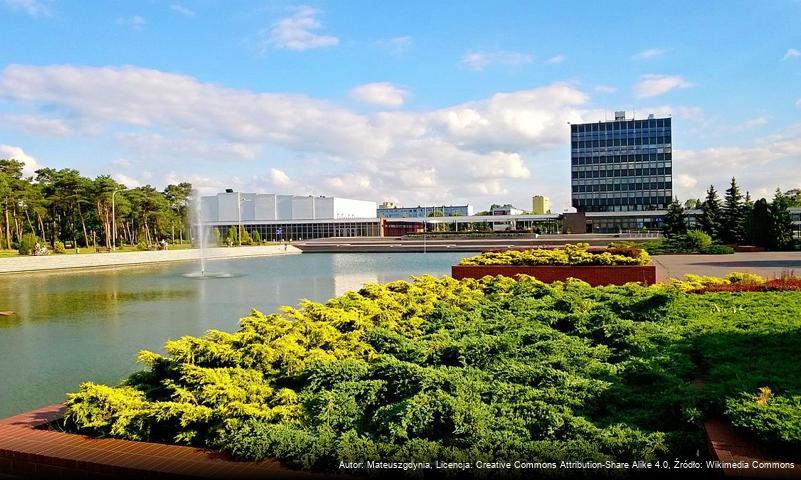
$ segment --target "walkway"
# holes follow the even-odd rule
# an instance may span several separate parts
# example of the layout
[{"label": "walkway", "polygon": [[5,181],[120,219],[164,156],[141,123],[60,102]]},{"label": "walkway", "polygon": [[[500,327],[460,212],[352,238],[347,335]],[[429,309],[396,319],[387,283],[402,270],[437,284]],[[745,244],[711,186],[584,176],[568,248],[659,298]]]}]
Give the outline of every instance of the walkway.
[{"label": "walkway", "polygon": [[321,479],[334,477],[287,469],[276,461],[270,460],[258,462],[236,462],[217,452],[191,447],[131,441],[108,438],[95,438],[40,428],[47,424],[63,417],[64,407],[60,403],[0,420],[0,478],[6,473],[13,476],[52,478],[159,478],[180,479],[193,478],[258,479],[282,478],[301,479]]},{"label": "walkway", "polygon": [[728,255],[664,255],[652,256],[653,261],[657,265],[658,281],[663,281],[669,278],[682,278],[687,274],[694,274],[720,277],[732,272],[754,273],[767,278],[779,277],[786,273],[801,277],[801,252],[761,252],[759,253],[736,253]]},{"label": "walkway", "polygon": [[[5,258],[0,258],[0,274],[50,270],[108,267],[184,261],[198,261],[200,253],[197,249],[107,253],[50,255],[44,256],[21,256]],[[206,250],[206,259],[223,259],[292,254],[298,254],[302,251],[292,246],[274,245],[270,246],[257,246],[210,248]]]}]

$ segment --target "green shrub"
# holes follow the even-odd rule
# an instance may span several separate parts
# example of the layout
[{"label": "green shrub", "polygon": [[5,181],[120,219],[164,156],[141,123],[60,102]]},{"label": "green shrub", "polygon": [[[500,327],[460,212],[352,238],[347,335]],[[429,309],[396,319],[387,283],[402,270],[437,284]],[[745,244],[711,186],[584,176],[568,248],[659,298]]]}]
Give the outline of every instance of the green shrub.
[{"label": "green shrub", "polygon": [[790,396],[774,395],[768,387],[762,387],[759,394],[744,393],[726,401],[726,413],[731,419],[735,426],[746,429],[754,433],[761,439],[770,443],[785,445],[801,449],[801,395]]},{"label": "green shrub", "polygon": [[[391,461],[492,458],[548,461],[575,458],[582,460],[688,458],[705,445],[699,421],[730,411],[742,427],[756,433],[775,418],[752,409],[740,411],[729,401],[764,384],[775,386],[793,404],[801,389],[801,292],[765,292],[685,294],[679,285],[593,287],[576,280],[546,284],[529,277],[456,280],[427,276],[385,284],[370,284],[324,303],[306,301],[268,316],[253,310],[233,333],[211,330],[201,337],[185,337],[165,343],[165,355],[143,351],[138,359],[149,367],[116,388],[85,383],[67,402],[68,428],[91,434],[220,448],[240,459],[276,458],[291,466],[336,471],[338,462],[380,458]],[[723,279],[691,276],[686,283],[708,284],[757,281],[742,273]],[[701,370],[706,375],[703,389],[691,383]],[[783,443],[796,437],[776,434]]]},{"label": "green shrub", "polygon": [[713,242],[711,236],[700,230],[690,230],[685,234],[679,237],[683,237],[682,241],[686,244],[687,248],[693,251],[700,251],[711,246]]},{"label": "green shrub", "polygon": [[149,247],[147,243],[143,240],[139,241],[136,246],[137,250],[141,251],[145,251],[149,250]]},{"label": "green shrub", "polygon": [[19,242],[18,247],[18,253],[21,255],[33,255],[36,243],[38,242],[37,236],[32,233],[25,233]]},{"label": "green shrub", "polygon": [[258,230],[253,230],[251,237],[252,241],[252,243],[257,245],[261,244],[262,241],[261,236]]},{"label": "green shrub", "polygon": [[241,236],[240,241],[242,245],[250,245],[252,244],[252,240],[250,236],[247,231],[243,228],[241,231]]},{"label": "green shrub", "polygon": [[715,244],[705,247],[699,251],[704,254],[732,254],[735,252],[733,248],[726,245]]},{"label": "green shrub", "polygon": [[644,265],[650,262],[649,256],[644,250],[620,247],[611,248],[596,253],[588,251],[589,244],[584,243],[574,244],[568,244],[560,249],[509,250],[497,252],[486,252],[477,256],[465,258],[460,261],[460,265]]},{"label": "green shrub", "polygon": [[53,246],[54,253],[59,254],[63,254],[67,251],[63,242],[58,240],[54,242],[54,248]]}]

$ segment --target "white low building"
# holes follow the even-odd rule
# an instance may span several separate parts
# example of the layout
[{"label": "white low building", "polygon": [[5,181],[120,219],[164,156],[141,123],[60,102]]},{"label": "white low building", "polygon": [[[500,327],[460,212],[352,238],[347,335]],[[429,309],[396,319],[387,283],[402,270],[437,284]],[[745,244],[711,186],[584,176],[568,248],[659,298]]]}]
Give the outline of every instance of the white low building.
[{"label": "white low building", "polygon": [[217,228],[223,233],[231,226],[240,225],[250,233],[257,230],[263,240],[296,239],[305,239],[341,236],[376,236],[380,234],[375,202],[324,196],[305,196],[249,193],[228,191],[211,196],[201,196],[201,215],[204,223]]}]

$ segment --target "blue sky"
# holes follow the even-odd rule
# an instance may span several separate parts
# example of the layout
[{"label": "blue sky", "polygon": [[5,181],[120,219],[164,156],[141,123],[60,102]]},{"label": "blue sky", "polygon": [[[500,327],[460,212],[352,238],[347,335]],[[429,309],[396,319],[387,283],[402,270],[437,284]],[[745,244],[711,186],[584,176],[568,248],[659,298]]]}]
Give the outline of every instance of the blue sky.
[{"label": "blue sky", "polygon": [[112,1],[0,0],[0,18],[5,40],[0,43],[0,156],[24,159],[30,166],[74,167],[89,175],[109,173],[130,186],[188,180],[207,191],[229,187],[267,192],[325,194],[405,204],[469,202],[481,210],[491,203],[511,203],[529,209],[531,194],[548,194],[559,211],[569,205],[568,122],[600,120],[618,110],[674,116],[675,193],[682,199],[699,196],[710,182],[722,188],[732,175],[757,197],[801,184],[801,1],[619,2],[388,2],[344,1],[334,2]]}]

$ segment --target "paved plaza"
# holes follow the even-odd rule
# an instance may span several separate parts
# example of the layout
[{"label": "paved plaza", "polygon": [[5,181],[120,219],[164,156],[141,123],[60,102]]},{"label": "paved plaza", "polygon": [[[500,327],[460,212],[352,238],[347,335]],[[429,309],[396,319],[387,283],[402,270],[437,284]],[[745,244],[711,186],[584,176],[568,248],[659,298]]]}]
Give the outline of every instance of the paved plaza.
[{"label": "paved plaza", "polygon": [[801,276],[801,252],[762,252],[758,253],[736,253],[728,255],[667,255],[651,256],[657,267],[657,277],[660,282],[670,278],[682,278],[687,274],[694,274],[720,277],[732,272],[754,273],[767,278],[779,277],[785,274]]},{"label": "paved plaza", "polygon": [[[109,267],[120,266],[182,261],[197,261],[200,257],[200,251],[195,249],[131,252],[100,253],[73,255],[21,256],[0,259],[0,274],[50,270]],[[206,259],[220,259],[280,255],[302,253],[294,246],[272,245],[270,246],[222,247],[207,248],[206,253]]]}]

